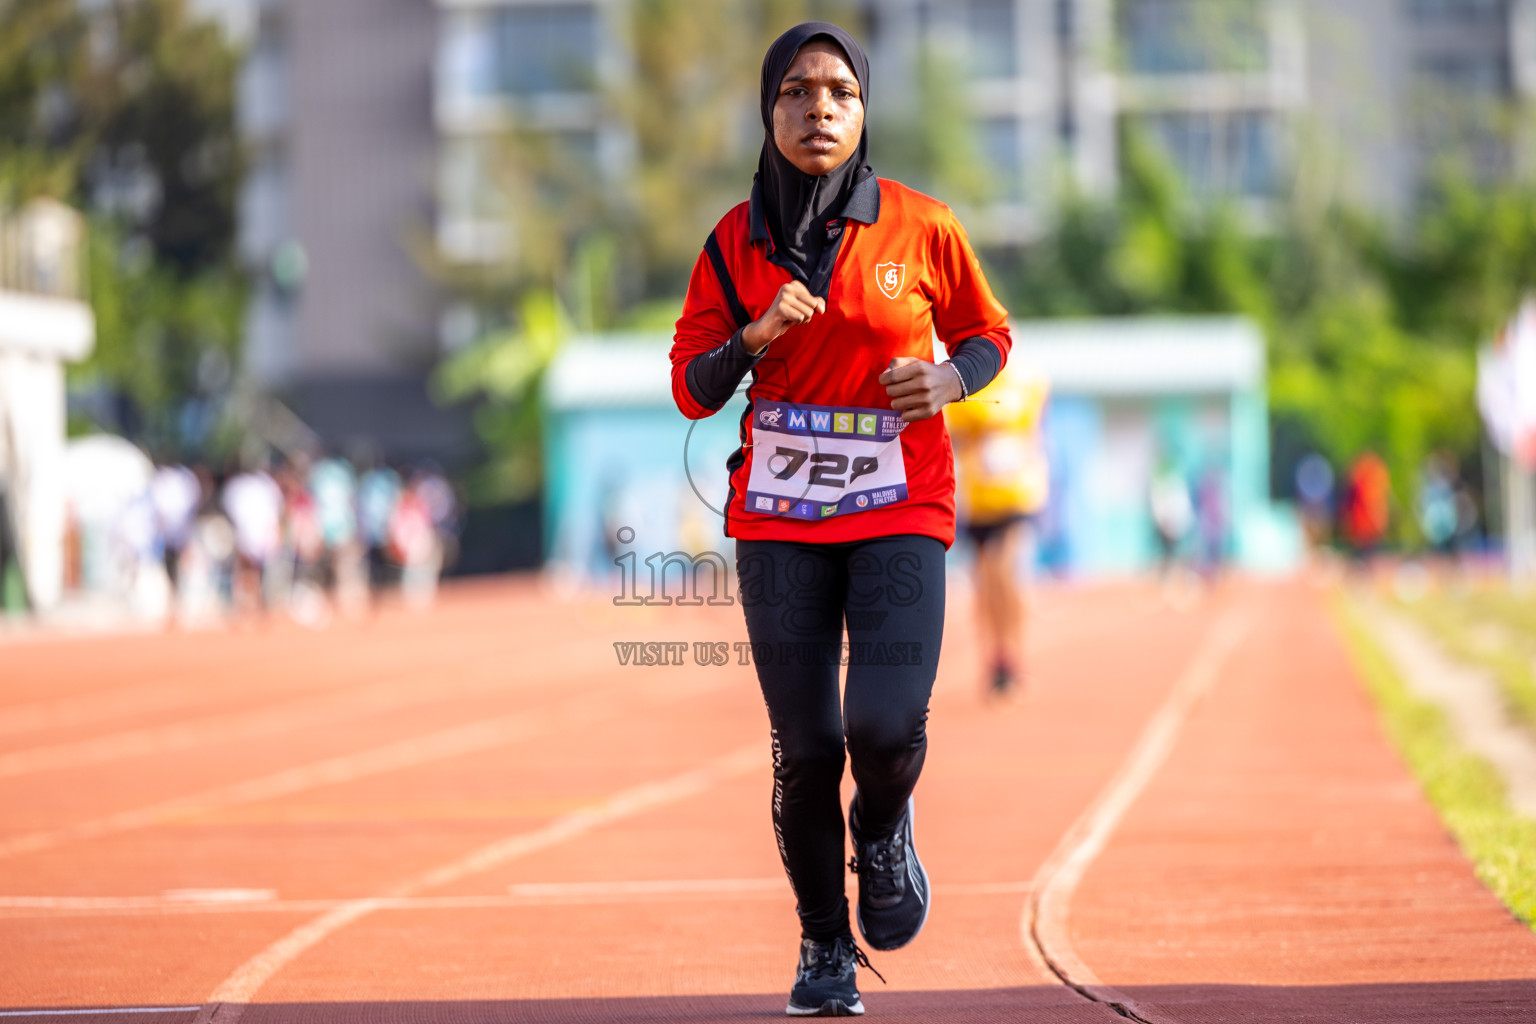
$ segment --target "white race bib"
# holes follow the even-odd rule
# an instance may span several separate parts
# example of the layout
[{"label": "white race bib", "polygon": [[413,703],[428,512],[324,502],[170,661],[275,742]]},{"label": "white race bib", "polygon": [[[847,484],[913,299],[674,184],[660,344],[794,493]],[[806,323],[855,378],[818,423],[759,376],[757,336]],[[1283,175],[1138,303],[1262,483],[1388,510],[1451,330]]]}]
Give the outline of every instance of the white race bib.
[{"label": "white race bib", "polygon": [[760,402],[754,406],[752,462],[746,497],[747,510],[813,521],[886,506],[906,500],[909,495],[899,434],[906,425],[899,414],[887,409],[813,406]]}]

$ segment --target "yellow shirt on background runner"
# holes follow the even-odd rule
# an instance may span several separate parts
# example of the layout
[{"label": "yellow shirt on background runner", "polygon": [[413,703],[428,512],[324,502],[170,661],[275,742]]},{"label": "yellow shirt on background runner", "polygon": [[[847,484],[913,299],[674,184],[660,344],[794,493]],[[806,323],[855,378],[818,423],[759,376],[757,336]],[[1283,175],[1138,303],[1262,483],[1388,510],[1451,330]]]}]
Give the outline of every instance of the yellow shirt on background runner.
[{"label": "yellow shirt on background runner", "polygon": [[1040,511],[1049,497],[1049,467],[1039,431],[1049,391],[1049,382],[1041,371],[1016,355],[996,378],[970,401],[948,404],[944,411],[957,453],[961,497],[970,522],[985,523]]}]

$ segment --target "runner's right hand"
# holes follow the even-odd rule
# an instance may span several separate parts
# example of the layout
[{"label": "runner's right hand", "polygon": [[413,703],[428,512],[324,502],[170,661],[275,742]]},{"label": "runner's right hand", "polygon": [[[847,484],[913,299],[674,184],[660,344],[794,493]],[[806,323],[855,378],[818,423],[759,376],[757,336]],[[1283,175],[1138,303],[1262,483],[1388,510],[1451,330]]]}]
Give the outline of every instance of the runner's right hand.
[{"label": "runner's right hand", "polygon": [[812,295],[803,282],[793,280],[781,288],[772,304],[762,317],[747,326],[743,331],[743,343],[748,352],[756,355],[791,327],[808,322],[816,313],[826,311],[825,299]]}]

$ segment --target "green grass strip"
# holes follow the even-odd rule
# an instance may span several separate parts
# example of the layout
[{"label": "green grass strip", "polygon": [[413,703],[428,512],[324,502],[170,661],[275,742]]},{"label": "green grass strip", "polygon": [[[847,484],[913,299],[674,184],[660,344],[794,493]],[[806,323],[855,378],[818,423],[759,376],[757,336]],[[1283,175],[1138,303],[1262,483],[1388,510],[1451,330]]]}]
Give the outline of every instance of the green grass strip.
[{"label": "green grass strip", "polygon": [[1359,673],[1376,702],[1388,732],[1444,822],[1473,863],[1476,875],[1518,918],[1536,931],[1536,821],[1516,814],[1507,804],[1503,780],[1490,764],[1460,747],[1441,708],[1414,695],[1402,682],[1389,659],[1345,598],[1335,602],[1335,615]]},{"label": "green grass strip", "polygon": [[[1454,657],[1489,671],[1499,685],[1507,708],[1514,719],[1536,735],[1536,630],[1525,607],[1529,602],[1518,600],[1506,592],[1485,591],[1456,596],[1443,593],[1412,602],[1395,601],[1394,606],[1422,625]],[[1493,625],[1500,642],[1496,649],[1474,639],[1474,628]]]}]

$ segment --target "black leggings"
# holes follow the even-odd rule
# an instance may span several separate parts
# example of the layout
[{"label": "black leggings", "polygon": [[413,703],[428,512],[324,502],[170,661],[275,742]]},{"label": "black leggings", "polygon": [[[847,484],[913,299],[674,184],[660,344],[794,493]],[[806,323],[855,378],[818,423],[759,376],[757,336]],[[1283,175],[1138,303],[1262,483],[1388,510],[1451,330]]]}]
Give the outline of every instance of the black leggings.
[{"label": "black leggings", "polygon": [[[839,792],[846,746],[859,796],[861,833],[880,839],[893,832],[921,772],[926,748],[925,722],[940,653],[945,599],[945,547],[939,540],[927,536],[905,535],[839,544],[739,540],[736,547],[740,592],[753,653],[772,728],[774,765],[773,820],[781,857],[795,893],[804,937],[826,941],[849,932],[849,910],[844,888],[844,821]],[[839,668],[848,665],[845,698],[839,708]]]}]

